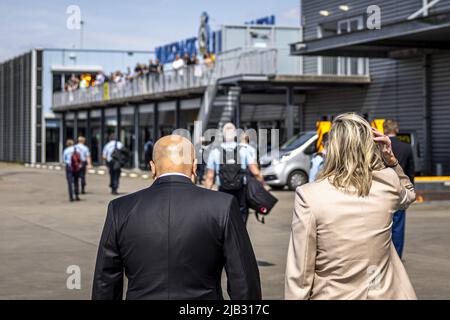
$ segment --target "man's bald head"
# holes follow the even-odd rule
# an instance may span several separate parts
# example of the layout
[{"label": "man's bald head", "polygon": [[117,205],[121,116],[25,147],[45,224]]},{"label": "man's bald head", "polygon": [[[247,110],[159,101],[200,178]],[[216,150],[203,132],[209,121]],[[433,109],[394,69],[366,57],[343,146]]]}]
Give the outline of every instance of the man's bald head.
[{"label": "man's bald head", "polygon": [[153,174],[156,178],[163,174],[170,173],[180,173],[189,176],[195,175],[196,165],[194,147],[188,139],[178,135],[168,135],[170,136],[165,136],[159,139],[154,146],[153,153],[153,161],[151,162],[151,166]]},{"label": "man's bald head", "polygon": [[228,123],[226,123],[223,127],[223,134],[225,142],[231,142],[235,140],[236,136],[236,128],[234,124],[230,122]]}]

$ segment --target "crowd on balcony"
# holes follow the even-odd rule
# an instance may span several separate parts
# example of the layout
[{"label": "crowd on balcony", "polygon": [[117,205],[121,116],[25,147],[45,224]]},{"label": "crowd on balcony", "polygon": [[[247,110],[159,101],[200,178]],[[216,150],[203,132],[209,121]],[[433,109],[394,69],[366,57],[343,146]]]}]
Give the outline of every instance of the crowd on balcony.
[{"label": "crowd on balcony", "polygon": [[[65,84],[64,91],[70,92],[79,89],[85,89],[89,87],[100,86],[107,82],[120,85],[124,85],[128,82],[131,82],[135,79],[149,75],[160,75],[164,73],[164,65],[160,63],[159,59],[150,59],[148,64],[138,63],[133,70],[129,67],[127,67],[127,71],[123,72],[118,70],[107,75],[102,70],[95,75],[87,73],[76,76],[74,73]],[[214,66],[215,58],[215,54],[204,53],[203,58],[202,65],[198,57],[194,52],[191,56],[187,53],[185,53],[181,57],[178,53],[171,65],[171,69],[175,72],[176,76],[184,76],[185,72],[193,72],[193,77],[201,77],[205,71],[211,70]]]}]

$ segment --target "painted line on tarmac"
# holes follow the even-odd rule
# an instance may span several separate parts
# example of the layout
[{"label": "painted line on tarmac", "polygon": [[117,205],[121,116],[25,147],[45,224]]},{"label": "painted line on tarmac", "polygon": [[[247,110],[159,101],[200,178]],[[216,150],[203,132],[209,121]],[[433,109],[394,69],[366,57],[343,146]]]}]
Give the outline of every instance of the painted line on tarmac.
[{"label": "painted line on tarmac", "polygon": [[[26,163],[23,165],[27,168],[54,170],[60,171],[64,168],[60,165],[56,165],[36,164]],[[150,175],[145,173],[131,172],[126,172],[126,171],[121,173],[121,177],[128,177],[134,179],[138,178],[151,180],[151,176]],[[89,174],[106,175],[107,171],[108,170],[102,169],[88,169],[87,171]]]}]

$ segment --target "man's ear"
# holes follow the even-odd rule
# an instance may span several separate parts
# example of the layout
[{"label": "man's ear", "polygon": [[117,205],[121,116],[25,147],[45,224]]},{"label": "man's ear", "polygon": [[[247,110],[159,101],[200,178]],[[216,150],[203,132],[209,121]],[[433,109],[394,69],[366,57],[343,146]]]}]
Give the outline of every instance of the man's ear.
[{"label": "man's ear", "polygon": [[195,176],[193,177],[197,177],[197,164],[198,162],[196,158],[195,157],[193,162],[192,169],[192,174]]},{"label": "man's ear", "polygon": [[157,175],[155,163],[152,161],[150,161],[150,165],[153,179],[156,179]]}]

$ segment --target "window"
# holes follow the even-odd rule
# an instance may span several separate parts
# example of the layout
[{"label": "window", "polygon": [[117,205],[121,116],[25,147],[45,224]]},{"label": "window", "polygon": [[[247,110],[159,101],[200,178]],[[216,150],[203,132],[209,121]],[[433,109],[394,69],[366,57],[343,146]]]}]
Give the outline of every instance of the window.
[{"label": "window", "polygon": [[[318,57],[318,74],[320,75],[324,74],[339,75],[364,75],[368,73],[368,59],[364,58],[344,57]],[[338,21],[329,21],[318,26],[317,33],[317,38],[322,38],[339,35],[364,29],[364,16],[358,16]]]},{"label": "window", "polygon": [[[363,75],[367,73],[367,59],[363,58],[345,57],[338,57],[337,62],[337,70],[339,75]],[[341,34],[350,33],[364,28],[364,20],[362,16],[338,21],[337,24],[337,34]]]}]

